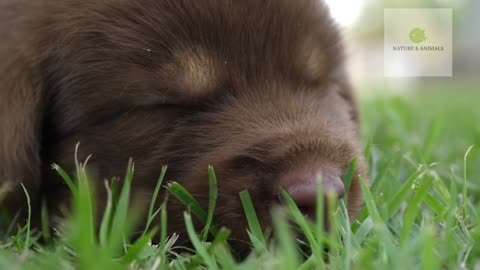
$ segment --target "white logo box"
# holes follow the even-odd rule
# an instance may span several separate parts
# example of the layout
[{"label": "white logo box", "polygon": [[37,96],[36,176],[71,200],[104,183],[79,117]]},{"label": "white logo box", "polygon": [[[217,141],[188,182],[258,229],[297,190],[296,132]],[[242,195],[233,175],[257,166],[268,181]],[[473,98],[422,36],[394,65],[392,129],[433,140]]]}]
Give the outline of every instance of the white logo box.
[{"label": "white logo box", "polygon": [[441,9],[384,9],[384,75],[387,77],[452,77],[452,9],[443,8]]}]

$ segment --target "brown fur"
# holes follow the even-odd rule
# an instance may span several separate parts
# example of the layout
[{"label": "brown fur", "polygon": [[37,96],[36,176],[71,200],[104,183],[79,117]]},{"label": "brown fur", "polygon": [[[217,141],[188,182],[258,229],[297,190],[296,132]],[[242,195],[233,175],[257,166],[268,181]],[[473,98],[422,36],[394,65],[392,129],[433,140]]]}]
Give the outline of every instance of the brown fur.
[{"label": "brown fur", "polygon": [[[167,181],[178,180],[206,206],[208,190],[207,165],[215,166],[219,182],[219,198],[216,221],[233,229],[235,239],[245,240],[245,219],[238,196],[239,191],[249,189],[261,217],[268,217],[268,208],[274,204],[279,189],[274,179],[298,166],[322,166],[327,163],[342,175],[352,159],[359,158],[360,162],[356,175],[366,175],[359,140],[359,113],[345,70],[341,38],[324,5],[316,0],[201,0],[195,1],[173,0],[105,0],[42,0],[30,1],[0,0],[0,60],[0,183],[10,183],[11,192],[3,203],[12,210],[20,209],[24,198],[20,183],[24,184],[35,203],[45,195],[53,213],[70,196],[63,182],[49,167],[54,162],[70,172],[74,170],[73,153],[76,143],[80,141],[80,159],[92,154],[89,166],[100,179],[123,175],[129,156],[136,162],[134,193],[145,198],[151,196],[162,165],[168,164]],[[358,181],[355,177],[349,196],[349,212],[355,217],[362,202]],[[181,206],[172,202],[170,206],[170,232],[182,232]]]}]

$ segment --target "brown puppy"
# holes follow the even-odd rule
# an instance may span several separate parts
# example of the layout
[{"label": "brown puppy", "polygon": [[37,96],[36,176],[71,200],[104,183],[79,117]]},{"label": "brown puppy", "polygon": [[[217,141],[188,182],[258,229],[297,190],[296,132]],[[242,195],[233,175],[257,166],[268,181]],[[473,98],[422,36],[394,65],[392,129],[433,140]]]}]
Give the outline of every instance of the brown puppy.
[{"label": "brown puppy", "polygon": [[[167,180],[177,180],[194,194],[201,203],[207,206],[208,185],[207,166],[212,164],[217,172],[219,195],[216,222],[234,229],[234,239],[245,239],[245,219],[238,194],[242,190],[249,190],[263,223],[268,224],[269,208],[278,203],[279,189],[284,186],[308,216],[315,210],[317,176],[323,176],[324,186],[342,196],[344,189],[341,178],[353,158],[359,158],[359,165],[350,191],[348,210],[355,217],[362,202],[358,176],[366,173],[360,150],[358,109],[344,68],[343,49],[340,36],[324,4],[316,0],[196,0],[105,0],[40,0],[34,1],[0,0],[0,126],[0,183],[9,185],[11,192],[2,202],[11,210],[21,209],[25,200],[20,183],[24,184],[36,206],[39,199],[45,196],[53,213],[70,195],[62,180],[50,168],[54,162],[70,172],[74,170],[74,147],[80,141],[80,160],[92,153],[89,165],[99,179],[123,176],[129,156],[137,163],[133,192],[147,200],[151,196],[162,165],[168,164]],[[181,205],[172,203],[169,210],[170,232],[183,232]]]}]

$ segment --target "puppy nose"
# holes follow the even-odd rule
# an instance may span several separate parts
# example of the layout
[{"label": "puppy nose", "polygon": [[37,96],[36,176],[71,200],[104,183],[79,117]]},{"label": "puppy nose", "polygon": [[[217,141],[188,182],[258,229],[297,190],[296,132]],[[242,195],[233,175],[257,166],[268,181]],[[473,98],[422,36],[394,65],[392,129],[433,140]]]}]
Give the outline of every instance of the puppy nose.
[{"label": "puppy nose", "polygon": [[281,186],[290,195],[297,205],[302,213],[307,217],[311,218],[315,218],[318,194],[317,195],[318,181],[322,181],[324,194],[321,195],[325,198],[327,193],[334,193],[340,200],[345,194],[345,188],[343,183],[341,177],[335,174],[322,173],[317,171],[303,170],[289,175],[279,181]]}]

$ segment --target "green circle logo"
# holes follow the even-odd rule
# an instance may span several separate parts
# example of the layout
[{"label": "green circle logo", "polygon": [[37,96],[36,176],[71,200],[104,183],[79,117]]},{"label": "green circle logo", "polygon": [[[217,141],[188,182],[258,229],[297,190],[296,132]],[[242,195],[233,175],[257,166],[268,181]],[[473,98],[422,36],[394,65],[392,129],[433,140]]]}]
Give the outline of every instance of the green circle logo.
[{"label": "green circle logo", "polygon": [[426,37],[425,30],[423,29],[418,28],[414,28],[410,31],[409,35],[410,41],[416,44],[422,43],[423,42],[427,39]]}]

